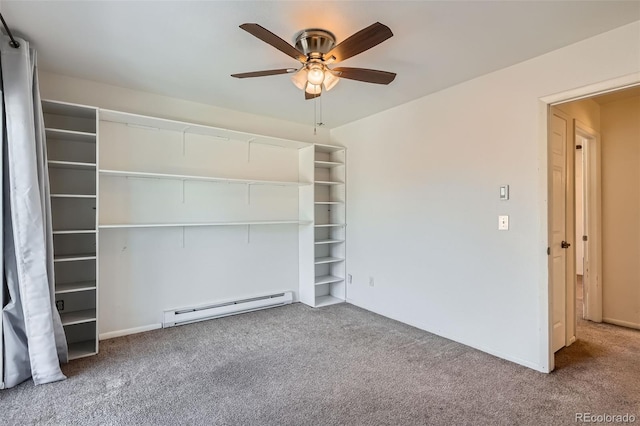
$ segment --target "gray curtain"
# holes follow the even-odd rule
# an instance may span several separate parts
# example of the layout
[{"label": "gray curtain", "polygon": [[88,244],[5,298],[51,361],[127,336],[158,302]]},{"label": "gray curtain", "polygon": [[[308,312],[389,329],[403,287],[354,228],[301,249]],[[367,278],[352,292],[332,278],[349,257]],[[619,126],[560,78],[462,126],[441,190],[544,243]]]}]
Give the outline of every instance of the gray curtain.
[{"label": "gray curtain", "polygon": [[26,41],[19,39],[20,48],[10,47],[8,37],[2,36],[0,47],[2,112],[3,248],[4,274],[2,294],[2,384],[4,388],[12,387],[32,377],[36,385],[64,379],[59,362],[67,362],[67,345],[59,314],[55,308],[51,212],[44,126],[38,84],[35,52]]}]

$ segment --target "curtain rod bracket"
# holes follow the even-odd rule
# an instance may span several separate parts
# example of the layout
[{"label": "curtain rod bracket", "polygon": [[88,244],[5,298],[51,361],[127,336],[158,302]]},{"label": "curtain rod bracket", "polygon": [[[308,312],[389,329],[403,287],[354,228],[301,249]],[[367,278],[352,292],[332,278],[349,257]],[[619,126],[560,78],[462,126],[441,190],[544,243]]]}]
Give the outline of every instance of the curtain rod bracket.
[{"label": "curtain rod bracket", "polygon": [[1,13],[0,14],[0,20],[1,20],[5,30],[10,38],[10,40],[9,45],[14,48],[18,48],[20,47],[20,43],[16,41],[8,27],[5,20]]}]

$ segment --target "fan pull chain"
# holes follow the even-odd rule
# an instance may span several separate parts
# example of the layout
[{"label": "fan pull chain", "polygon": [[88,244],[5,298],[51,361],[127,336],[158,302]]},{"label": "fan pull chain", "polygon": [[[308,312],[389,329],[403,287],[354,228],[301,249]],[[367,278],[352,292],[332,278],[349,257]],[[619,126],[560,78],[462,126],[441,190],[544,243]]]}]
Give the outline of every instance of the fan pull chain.
[{"label": "fan pull chain", "polygon": [[[320,96],[318,96],[314,98],[314,136],[317,135],[317,127],[325,125],[322,121],[322,100]],[[320,103],[319,108],[318,107],[318,103]]]}]

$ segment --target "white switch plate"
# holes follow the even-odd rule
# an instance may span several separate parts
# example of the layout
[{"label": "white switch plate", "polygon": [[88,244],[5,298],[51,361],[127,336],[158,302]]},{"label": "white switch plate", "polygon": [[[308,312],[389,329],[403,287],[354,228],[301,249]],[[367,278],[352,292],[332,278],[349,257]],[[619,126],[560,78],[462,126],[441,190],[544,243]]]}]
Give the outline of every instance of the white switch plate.
[{"label": "white switch plate", "polygon": [[501,230],[508,230],[509,228],[509,216],[505,215],[500,215],[499,218],[498,229]]},{"label": "white switch plate", "polygon": [[500,187],[500,200],[509,200],[509,185],[503,185],[501,186]]}]

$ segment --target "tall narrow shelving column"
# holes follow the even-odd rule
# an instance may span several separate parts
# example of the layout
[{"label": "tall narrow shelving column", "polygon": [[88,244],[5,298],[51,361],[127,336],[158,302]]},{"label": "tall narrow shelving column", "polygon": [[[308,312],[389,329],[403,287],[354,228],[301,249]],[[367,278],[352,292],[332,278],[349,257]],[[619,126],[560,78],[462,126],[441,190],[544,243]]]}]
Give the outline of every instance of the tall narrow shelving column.
[{"label": "tall narrow shelving column", "polygon": [[70,360],[96,354],[98,350],[97,303],[98,284],[97,229],[97,108],[50,101],[43,101],[43,108],[46,133],[53,230],[55,287],[55,298],[66,336]]},{"label": "tall narrow shelving column", "polygon": [[314,291],[313,306],[318,307],[342,302],[346,299],[345,236],[346,217],[345,206],[346,197],[345,190],[345,149],[340,147],[316,144],[314,148]]}]

